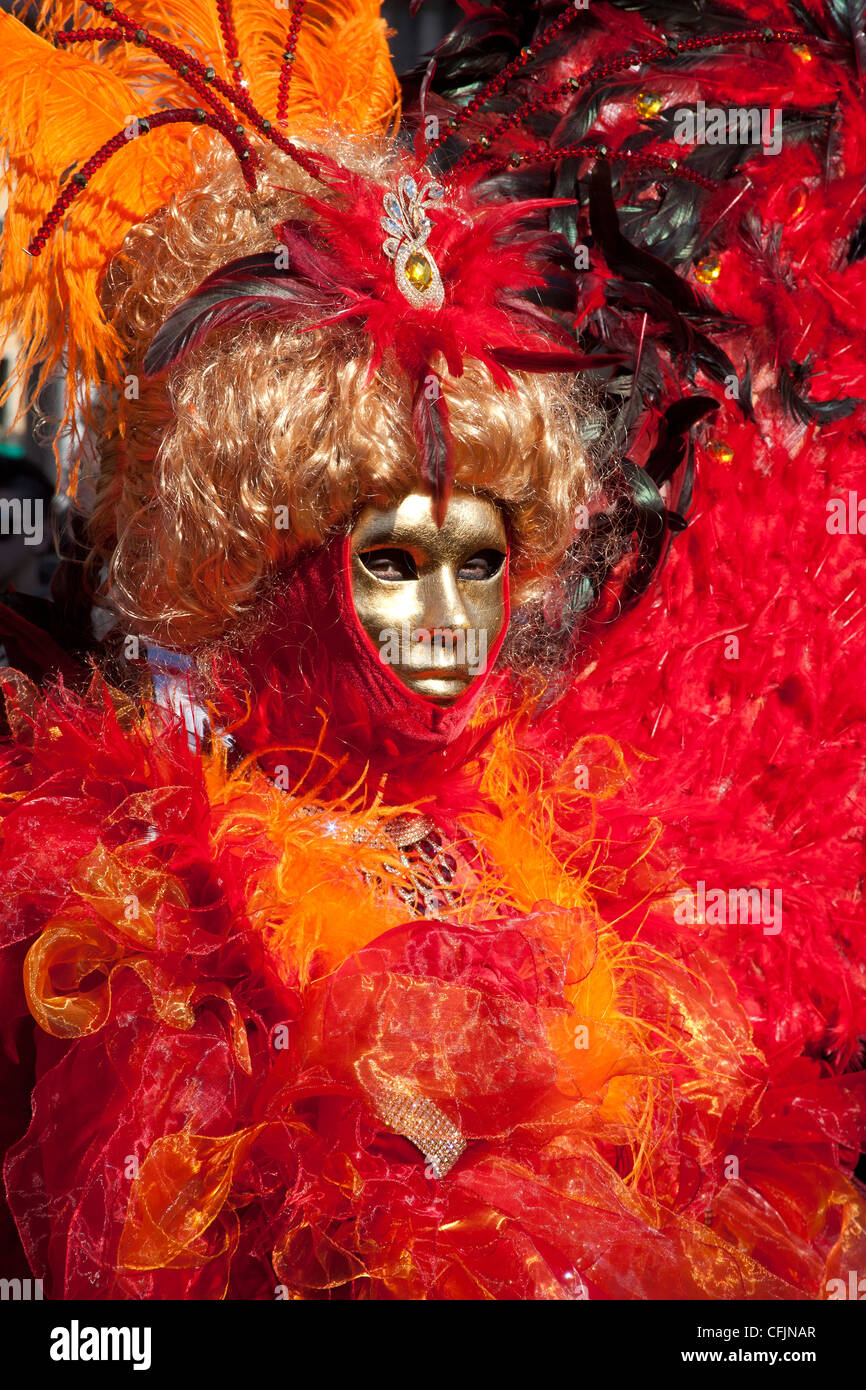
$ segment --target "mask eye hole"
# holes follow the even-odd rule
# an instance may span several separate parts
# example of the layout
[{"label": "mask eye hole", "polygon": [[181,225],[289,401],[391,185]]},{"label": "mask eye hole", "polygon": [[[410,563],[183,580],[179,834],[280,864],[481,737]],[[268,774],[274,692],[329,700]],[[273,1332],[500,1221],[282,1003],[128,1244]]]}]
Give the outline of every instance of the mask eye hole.
[{"label": "mask eye hole", "polygon": [[378,548],[359,553],[359,558],[365,569],[376,578],[389,582],[404,582],[418,579],[417,566],[410,552],[399,548]]},{"label": "mask eye hole", "polygon": [[489,548],[477,552],[466,560],[459,571],[459,579],[464,580],[487,580],[499,574],[505,561],[505,554],[494,548]]}]

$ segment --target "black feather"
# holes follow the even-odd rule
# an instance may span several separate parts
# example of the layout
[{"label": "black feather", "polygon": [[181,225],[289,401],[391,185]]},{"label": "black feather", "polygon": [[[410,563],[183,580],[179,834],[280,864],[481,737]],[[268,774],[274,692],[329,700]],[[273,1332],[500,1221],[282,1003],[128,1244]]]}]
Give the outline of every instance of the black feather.
[{"label": "black feather", "polygon": [[858,74],[862,83],[866,71],[866,0],[826,0],[827,10],[840,31],[853,47]]},{"label": "black feather", "polygon": [[852,263],[866,256],[866,217],[857,227],[852,235],[849,246],[847,258],[848,263]]},{"label": "black feather", "polygon": [[804,364],[791,360],[780,370],[779,385],[783,406],[798,420],[805,425],[814,422],[825,424],[845,418],[853,413],[862,402],[861,398],[847,397],[818,401],[810,400],[803,390],[812,375],[812,361],[808,358]]},{"label": "black feather", "polygon": [[239,258],[207,277],[193,294],[179,304],[161,326],[151,343],[144,359],[144,369],[147,376],[156,375],[177,361],[208,333],[217,328],[265,318],[294,320],[307,316],[334,313],[346,304],[345,295],[314,284],[299,274],[275,271],[274,253],[261,253],[254,256]]},{"label": "black feather", "polygon": [[686,456],[687,444],[686,436],[694,425],[719,409],[719,404],[712,397],[690,396],[675,402],[664,411],[657,441],[644,466],[645,471],[658,487],[669,481]]},{"label": "black feather", "polygon": [[712,306],[702,298],[663,261],[629,242],[621,233],[612,189],[610,167],[606,160],[597,160],[591,178],[590,223],[593,236],[603,253],[610,269],[627,280],[634,280],[652,287],[673,306],[681,311],[697,313],[712,313]]}]

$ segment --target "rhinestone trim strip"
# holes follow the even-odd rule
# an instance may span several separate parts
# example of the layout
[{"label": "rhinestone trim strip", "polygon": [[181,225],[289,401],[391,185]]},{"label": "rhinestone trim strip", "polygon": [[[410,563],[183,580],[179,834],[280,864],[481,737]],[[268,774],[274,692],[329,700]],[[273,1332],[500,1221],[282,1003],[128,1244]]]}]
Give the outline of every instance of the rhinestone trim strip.
[{"label": "rhinestone trim strip", "polygon": [[376,1113],[385,1125],[407,1139],[421,1151],[434,1176],[439,1179],[447,1175],[467,1147],[459,1130],[433,1102],[426,1098],[414,1095],[404,1083],[381,1075],[379,1082],[383,1095],[377,1097]]}]

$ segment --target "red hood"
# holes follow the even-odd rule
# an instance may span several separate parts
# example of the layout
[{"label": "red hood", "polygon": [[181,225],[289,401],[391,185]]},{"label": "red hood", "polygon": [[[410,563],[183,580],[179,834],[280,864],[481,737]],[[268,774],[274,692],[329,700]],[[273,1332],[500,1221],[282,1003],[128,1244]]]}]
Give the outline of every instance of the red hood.
[{"label": "red hood", "polygon": [[511,687],[507,676],[490,677],[505,635],[510,608],[506,586],[506,624],[488,655],[487,669],[456,702],[444,708],[408,690],[381,657],[358,621],[351,595],[351,544],[349,536],[340,536],[295,563],[271,598],[267,624],[244,648],[221,654],[215,661],[213,701],[220,721],[244,752],[260,751],[262,765],[273,773],[278,766],[288,766],[291,786],[302,780],[307,791],[326,778],[331,792],[346,790],[358,782],[393,805],[417,800],[420,794],[455,808],[477,801],[474,774],[463,766],[479,752],[493,725],[468,727],[483,692]]}]

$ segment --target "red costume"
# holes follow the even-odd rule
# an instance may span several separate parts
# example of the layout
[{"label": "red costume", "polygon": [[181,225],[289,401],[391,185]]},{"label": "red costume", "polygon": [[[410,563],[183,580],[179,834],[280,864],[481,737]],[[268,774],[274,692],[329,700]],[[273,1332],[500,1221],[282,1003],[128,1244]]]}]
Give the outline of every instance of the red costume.
[{"label": "red costume", "polygon": [[[9,734],[0,765],[3,994],[10,1078],[23,1073],[35,1039],[32,1119],[14,1110],[4,1173],[8,1205],[29,1266],[52,1298],[823,1299],[866,1258],[866,1202],[853,1172],[863,1140],[866,961],[862,929],[864,616],[857,581],[865,365],[856,343],[866,299],[862,202],[866,134],[856,57],[817,0],[796,24],[785,5],[731,6],[728,41],[693,30],[661,37],[650,7],[593,6],[590,18],[553,5],[528,39],[520,7],[471,7],[429,82],[404,82],[407,128],[422,131],[424,113],[451,121],[448,138],[400,156],[419,176],[466,177],[425,243],[443,284],[444,308],[401,307],[388,256],[376,270],[379,186],[301,142],[335,197],[308,199],[310,222],[274,230],[291,263],[282,281],[258,250],[208,275],[145,346],[155,376],[227,325],[315,312],[317,324],[353,316],[409,382],[420,479],[444,517],[454,472],[453,419],[424,383],[480,359],[507,393],[513,372],[593,371],[609,397],[611,429],[629,453],[588,522],[587,589],[550,579],[542,615],[556,639],[542,695],[500,637],[494,674],[445,708],[413,694],[380,660],[353,608],[347,528],[300,552],[261,599],[261,618],[244,640],[203,650],[178,681],[199,736],[168,710],[101,674],[77,680],[75,662],[11,612],[1,631],[14,666],[56,673],[42,691],[17,671],[4,672]],[[800,126],[779,154],[675,144],[665,102],[729,104],[748,69],[753,105],[793,112]],[[515,80],[489,91],[480,56],[495,38]],[[601,515],[625,517],[630,543],[610,562]],[[560,283],[586,236],[590,267]],[[513,256],[492,265],[494,224]]]}]

